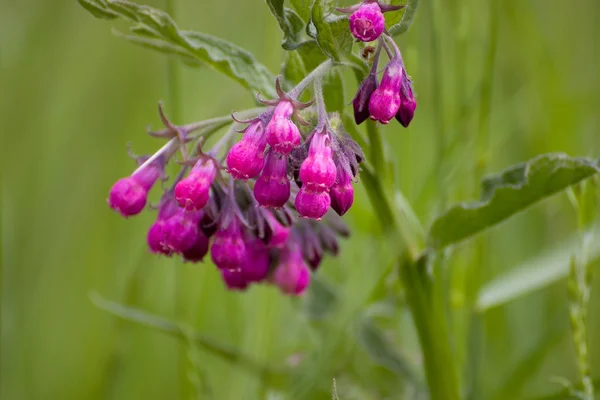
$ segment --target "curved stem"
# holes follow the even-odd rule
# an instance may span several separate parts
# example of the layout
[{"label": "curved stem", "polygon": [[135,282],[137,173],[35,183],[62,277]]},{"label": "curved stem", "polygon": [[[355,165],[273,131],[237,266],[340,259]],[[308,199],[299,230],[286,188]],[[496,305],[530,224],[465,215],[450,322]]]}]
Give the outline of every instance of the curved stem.
[{"label": "curved stem", "polygon": [[291,90],[288,94],[291,98],[297,99],[302,93],[314,80],[322,77],[333,65],[332,60],[327,60],[321,64],[317,67],[299,83],[296,87]]}]

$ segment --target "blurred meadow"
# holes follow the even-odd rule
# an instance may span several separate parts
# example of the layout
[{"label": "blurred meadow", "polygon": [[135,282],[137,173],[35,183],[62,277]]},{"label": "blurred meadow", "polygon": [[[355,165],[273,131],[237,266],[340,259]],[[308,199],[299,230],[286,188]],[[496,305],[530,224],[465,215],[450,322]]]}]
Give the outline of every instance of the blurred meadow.
[{"label": "blurred meadow", "polygon": [[[164,99],[168,114],[179,124],[225,115],[254,105],[253,96],[232,81],[208,68],[193,69],[179,64],[179,107],[173,112],[167,89],[167,56],[133,45],[111,34],[111,28],[126,30],[120,22],[96,20],[74,1],[5,0],[0,3],[0,114],[2,118],[2,190],[0,399],[329,399],[335,377],[339,399],[422,399],[424,380],[420,347],[395,269],[397,259],[384,245],[374,210],[360,182],[354,207],[344,218],[352,229],[352,237],[342,242],[339,257],[326,259],[310,292],[302,299],[283,297],[276,289],[260,285],[242,294],[226,291],[212,263],[194,265],[155,256],[146,251],[145,233],[153,218],[151,212],[125,221],[106,207],[106,194],[115,180],[134,169],[126,145],[139,154],[149,153],[163,144],[147,136],[145,126],[158,127],[157,102]],[[596,0],[561,1],[557,0],[422,0],[411,30],[397,39],[416,89],[418,105],[415,119],[407,131],[394,123],[381,129],[399,187],[425,227],[453,203],[478,199],[481,178],[543,153],[558,152],[594,158],[600,157],[600,3]],[[577,231],[577,217],[566,195],[561,192],[472,240],[453,246],[443,272],[450,337],[464,400],[568,399],[561,381],[577,381],[576,357],[569,323],[568,267]],[[263,0],[177,0],[174,13],[178,26],[222,37],[254,53],[257,58],[277,74],[283,58],[279,28]],[[592,377],[600,376],[600,279],[592,287],[588,332]],[[165,320],[133,314],[172,333],[115,317],[97,304],[132,316],[132,307]],[[357,85],[346,71],[345,101],[349,104]],[[592,261],[597,268],[600,249],[597,238],[591,247]],[[147,4],[164,9],[163,0],[143,0]],[[295,369],[293,378],[280,374],[283,367]],[[211,342],[227,348],[212,352]]]}]

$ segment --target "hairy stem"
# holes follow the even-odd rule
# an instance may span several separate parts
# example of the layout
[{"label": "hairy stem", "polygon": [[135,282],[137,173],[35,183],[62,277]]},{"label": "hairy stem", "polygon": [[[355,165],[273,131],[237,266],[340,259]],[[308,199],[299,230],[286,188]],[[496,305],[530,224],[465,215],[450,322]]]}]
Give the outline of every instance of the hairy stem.
[{"label": "hairy stem", "polygon": [[288,94],[291,98],[298,99],[302,93],[314,80],[319,79],[332,68],[333,64],[331,60],[327,60],[321,64],[317,67],[299,83],[296,87],[291,90]]}]

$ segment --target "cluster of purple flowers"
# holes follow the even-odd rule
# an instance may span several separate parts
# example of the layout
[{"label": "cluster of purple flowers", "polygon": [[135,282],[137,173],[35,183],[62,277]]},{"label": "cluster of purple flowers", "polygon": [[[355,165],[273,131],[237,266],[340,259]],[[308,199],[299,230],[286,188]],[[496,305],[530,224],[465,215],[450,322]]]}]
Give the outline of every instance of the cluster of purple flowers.
[{"label": "cluster of purple flowers", "polygon": [[[190,135],[197,127],[172,125],[160,108],[160,116],[167,129],[152,135],[171,139],[169,143],[151,156],[139,158],[140,167],[131,175],[116,182],[109,193],[109,206],[127,218],[138,214],[145,208],[149,191],[160,180],[166,180],[165,168],[179,148],[183,159],[181,170],[170,187],[165,189],[156,208],[158,216],[147,232],[147,242],[151,252],[168,256],[179,255],[187,262],[200,262],[209,253],[225,284],[230,290],[245,290],[251,283],[264,282],[274,284],[285,294],[301,295],[310,283],[311,272],[317,269],[325,253],[338,254],[338,237],[350,234],[340,218],[350,209],[354,201],[353,183],[357,177],[364,158],[361,148],[344,131],[339,114],[327,114],[321,89],[319,68],[331,68],[326,62],[290,92],[283,92],[278,78],[276,85],[278,97],[272,100],[259,99],[266,107],[261,114],[248,120],[240,120],[233,115],[232,129],[245,123],[242,139],[232,145],[222,159],[218,158],[220,146],[230,141],[227,134],[206,154],[201,149],[203,135]],[[360,86],[353,102],[356,123],[360,124],[368,118],[386,124],[394,117],[406,128],[412,119],[416,106],[410,79],[406,73],[399,49],[385,32],[383,12],[395,10],[401,7],[385,5],[373,0],[366,0],[360,4],[340,11],[350,13],[350,30],[361,41],[379,40],[371,72]],[[315,80],[315,100],[304,104],[298,100],[308,82]],[[377,66],[383,47],[391,58],[378,84]],[[313,124],[305,120],[303,109],[316,108],[317,121]],[[194,157],[188,155],[187,143],[198,140]]]}]

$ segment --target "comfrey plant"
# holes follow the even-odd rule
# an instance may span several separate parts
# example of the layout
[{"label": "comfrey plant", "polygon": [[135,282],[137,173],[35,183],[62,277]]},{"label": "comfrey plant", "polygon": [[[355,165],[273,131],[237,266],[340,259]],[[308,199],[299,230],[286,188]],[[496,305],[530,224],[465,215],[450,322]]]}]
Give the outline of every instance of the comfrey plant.
[{"label": "comfrey plant", "polygon": [[[354,201],[354,184],[358,179],[365,158],[362,148],[345,131],[339,109],[328,113],[323,87],[325,76],[350,63],[333,59],[324,61],[287,92],[282,87],[291,84],[280,76],[274,80],[275,97],[271,99],[256,98],[265,108],[232,114],[230,130],[208,151],[204,150],[204,141],[226,122],[222,118],[178,127],[167,118],[161,104],[158,111],[166,129],[149,134],[168,139],[169,143],[152,155],[137,158],[140,165],[131,175],[116,182],[110,190],[108,201],[110,207],[125,217],[137,215],[146,208],[148,193],[159,180],[167,181],[165,170],[168,162],[180,163],[180,173],[165,187],[159,204],[155,207],[158,216],[147,232],[147,242],[151,252],[169,257],[179,256],[186,262],[201,262],[209,252],[228,289],[245,290],[250,284],[263,282],[277,285],[284,294],[301,295],[309,285],[311,272],[317,269],[325,253],[338,253],[337,237],[348,235],[348,230],[339,217],[348,212]],[[355,122],[360,125],[367,117],[385,124],[395,117],[406,127],[412,120],[416,104],[399,48],[385,29],[383,13],[397,11],[404,8],[367,0],[360,4],[336,11],[350,14],[347,28],[358,42],[377,41],[370,71],[360,86],[353,102]],[[377,78],[382,49],[386,50],[390,60],[383,73],[380,85]],[[312,84],[313,99],[305,103],[299,100]],[[244,135],[233,145],[236,132]],[[124,7],[136,7],[130,3],[116,2]]]},{"label": "comfrey plant", "polygon": [[[155,254],[195,263],[210,257],[228,290],[243,291],[256,282],[277,286],[284,295],[304,295],[325,255],[340,252],[339,239],[351,233],[341,218],[353,207],[358,180],[366,193],[382,234],[379,245],[390,253],[395,266],[376,284],[386,290],[370,291],[367,301],[392,303],[405,305],[411,314],[419,339],[423,371],[427,384],[408,367],[376,325],[367,304],[357,311],[362,334],[360,343],[378,366],[391,365],[413,384],[417,397],[435,400],[459,400],[472,389],[460,387],[465,382],[475,382],[473,375],[462,378],[459,371],[478,372],[457,363],[471,357],[457,352],[482,342],[454,336],[459,331],[450,326],[448,276],[442,268],[450,268],[451,249],[544,199],[599,174],[598,160],[569,157],[562,153],[541,155],[482,180],[481,201],[457,204],[436,217],[426,229],[393,177],[395,159],[387,158],[381,126],[401,131],[413,122],[417,105],[413,83],[395,37],[408,31],[420,0],[396,1],[368,0],[337,10],[333,0],[292,1],[265,0],[282,31],[285,56],[279,76],[275,76],[250,53],[229,42],[201,33],[181,30],[166,12],[123,0],[77,0],[97,18],[123,20],[131,24],[129,34],[117,34],[134,43],[180,58],[189,66],[208,66],[230,78],[257,96],[257,107],[225,116],[179,126],[169,120],[160,104],[158,112],[165,128],[149,134],[168,141],[152,155],[136,157],[137,169],[114,184],[107,199],[111,209],[128,218],[153,208],[157,215],[146,233],[148,248]],[[573,321],[581,384],[573,388],[594,395],[585,339],[590,276],[572,273]],[[457,321],[470,314],[476,323],[485,310],[511,300],[552,281],[546,278],[541,282],[514,285],[507,290],[493,290],[491,295],[458,293],[469,300]],[[352,84],[353,100],[344,98],[345,70],[353,73],[357,82]],[[230,360],[249,360],[210,344],[204,347],[218,355],[228,354]],[[147,208],[149,192],[159,186],[163,189],[158,204]],[[438,175],[443,178],[445,143],[439,141]],[[480,134],[486,131],[488,106],[481,106]],[[169,182],[166,167],[177,164],[180,170]],[[330,325],[337,343],[346,329]],[[476,178],[482,179],[486,163],[477,161]],[[483,90],[481,104],[490,105],[491,90]],[[209,140],[227,126],[226,132],[210,147]],[[579,257],[580,269],[587,268],[586,257]],[[180,335],[183,330],[176,324],[168,329]],[[122,308],[104,307],[122,316]],[[387,398],[396,398],[399,392],[386,393]],[[315,284],[311,294],[324,289]],[[341,370],[337,363],[329,372]],[[329,305],[336,296],[329,292]],[[264,368],[261,378],[271,372]]]}]

